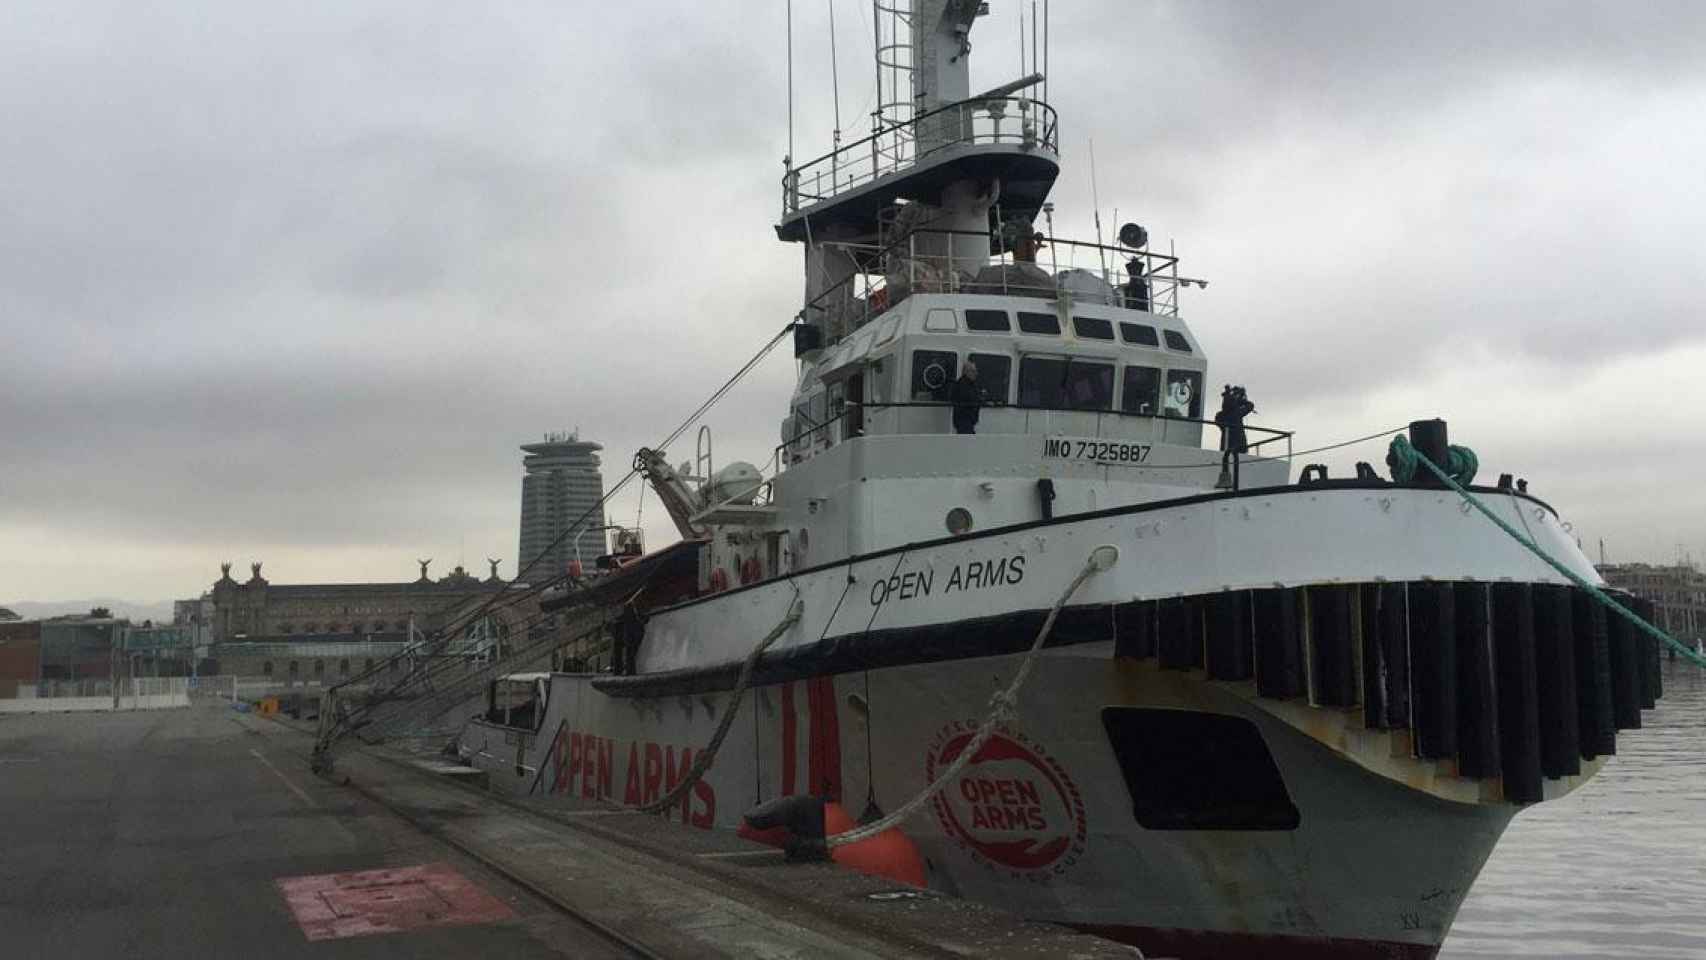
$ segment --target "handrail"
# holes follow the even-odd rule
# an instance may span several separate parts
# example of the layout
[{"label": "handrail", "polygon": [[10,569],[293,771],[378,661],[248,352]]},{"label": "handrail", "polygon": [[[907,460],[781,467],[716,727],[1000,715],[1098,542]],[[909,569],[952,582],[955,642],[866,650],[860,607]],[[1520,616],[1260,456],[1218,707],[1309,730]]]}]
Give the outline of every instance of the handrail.
[{"label": "handrail", "polygon": [[[1110,253],[1126,259],[1141,259],[1145,264],[1144,279],[1149,283],[1150,311],[1159,316],[1177,316],[1177,290],[1192,283],[1205,288],[1208,280],[1178,275],[1179,258],[1175,255],[1044,235],[1044,244],[1094,252],[1099,266],[1105,259],[1102,255]],[[822,244],[852,250],[867,264],[876,266],[888,255],[909,247],[916,236],[982,237],[993,241],[999,239],[999,234],[983,231],[970,231],[920,226],[910,228],[888,243],[880,245],[837,241]],[[835,297],[869,274],[862,269],[847,275],[805,303],[798,316],[809,323],[811,311],[828,312]],[[1059,294],[1059,278],[1051,275],[1049,286],[1011,284],[1013,290]],[[1101,280],[1115,290],[1123,287],[1103,269]],[[931,257],[912,254],[908,258],[929,261]],[[1050,256],[1050,267],[1059,267],[1057,258]],[[875,289],[867,279],[866,296]],[[997,260],[998,264],[1011,266],[1006,260]]]},{"label": "handrail", "polygon": [[[771,462],[775,464],[786,462],[784,455],[794,445],[843,421],[857,410],[896,408],[950,408],[955,405],[950,401],[916,401],[866,402],[846,401],[841,411],[819,423],[788,438],[774,448]],[[1058,407],[989,401],[981,405],[981,409],[1002,409],[1043,412],[1106,415],[1125,418],[1191,423],[1214,427],[1222,426],[1211,420],[1162,414],[1146,414],[1122,410],[1072,407]],[[1253,451],[1261,445],[1280,440],[1290,441],[1296,432],[1245,424],[1244,429],[1266,435],[1263,439],[1246,445],[1246,452]]]},{"label": "handrail", "polygon": [[[1113,409],[1076,407],[1061,407],[1013,403],[1001,401],[986,401],[980,405],[980,409],[1009,409],[1046,412],[1103,414],[1129,418],[1185,422],[1217,427],[1222,426],[1212,420],[1164,414],[1149,414]],[[892,402],[868,402],[861,404],[864,408],[949,407],[955,406],[951,401],[896,401]],[[1243,429],[1268,435],[1261,443],[1293,437],[1296,432],[1246,424]]]},{"label": "handrail", "polygon": [[[803,198],[813,203],[831,199],[843,190],[840,176],[845,169],[859,172],[848,173],[846,188],[904,168],[946,148],[981,141],[1000,143],[1008,140],[1058,153],[1058,116],[1052,107],[1042,100],[1028,97],[995,97],[981,96],[958,100],[912,118],[876,128],[867,137],[838,147],[802,164],[787,163],[782,181],[784,217],[801,212]],[[918,149],[920,126],[935,120],[939,126],[944,116],[953,112],[961,113],[960,130],[943,137],[943,142],[923,151]],[[802,192],[803,174],[828,162],[831,178],[828,193]],[[1016,133],[1004,133],[999,125],[1010,116],[1004,111],[991,108],[998,104],[1013,104],[1017,107],[1011,115],[1018,125]],[[995,129],[980,134],[974,125],[981,109]],[[880,143],[883,138],[899,134],[908,138],[892,149],[884,149]],[[810,178],[820,182],[824,172],[819,168]],[[858,157],[843,164],[841,158],[854,156]]]},{"label": "handrail", "polygon": [[969,104],[985,103],[996,100],[1029,102],[1041,107],[1052,115],[1056,112],[1046,102],[1033,98],[1011,97],[971,97],[942,105],[935,109],[875,130],[864,138],[841,146],[811,160],[789,168],[795,172],[805,169],[875,140],[908,127],[916,126],[920,122],[948,111],[960,108]]}]

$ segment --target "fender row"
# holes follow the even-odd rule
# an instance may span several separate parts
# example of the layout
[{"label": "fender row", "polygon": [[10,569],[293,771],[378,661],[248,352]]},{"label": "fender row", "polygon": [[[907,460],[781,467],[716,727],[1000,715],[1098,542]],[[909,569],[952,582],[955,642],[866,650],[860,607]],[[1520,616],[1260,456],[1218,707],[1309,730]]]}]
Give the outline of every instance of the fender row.
[{"label": "fender row", "polygon": [[[1261,589],[1129,604],[1117,611],[1116,656],[1156,659],[1162,669],[1202,669],[1211,680],[1254,682],[1258,696],[1342,709],[1360,708],[1365,727],[1409,731],[1415,758],[1456,761],[1459,776],[1502,779],[1506,800],[1521,804],[1542,800],[1542,779],[1579,775],[1582,761],[1616,753],[1616,731],[1641,727],[1641,710],[1652,708],[1662,693],[1659,644],[1578,588],[1549,584],[1429,581]],[[1625,596],[1620,601],[1648,620],[1652,603]]]}]

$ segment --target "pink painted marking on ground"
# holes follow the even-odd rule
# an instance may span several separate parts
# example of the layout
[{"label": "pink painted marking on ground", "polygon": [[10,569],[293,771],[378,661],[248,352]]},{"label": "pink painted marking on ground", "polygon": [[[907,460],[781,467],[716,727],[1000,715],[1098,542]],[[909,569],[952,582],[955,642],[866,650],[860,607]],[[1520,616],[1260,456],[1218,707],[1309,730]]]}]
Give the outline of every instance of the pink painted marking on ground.
[{"label": "pink painted marking on ground", "polygon": [[472,884],[447,863],[429,864],[336,874],[280,878],[275,881],[291,912],[309,941],[406,931],[423,927],[489,923],[513,918],[516,914],[509,906]]}]

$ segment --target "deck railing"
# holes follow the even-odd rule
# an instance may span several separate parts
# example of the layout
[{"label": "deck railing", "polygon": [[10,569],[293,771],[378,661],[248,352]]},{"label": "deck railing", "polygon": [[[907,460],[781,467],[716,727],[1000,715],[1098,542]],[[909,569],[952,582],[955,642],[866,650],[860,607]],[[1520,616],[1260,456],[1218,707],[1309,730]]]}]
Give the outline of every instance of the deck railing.
[{"label": "deck railing", "polygon": [[[1180,416],[1145,414],[1097,408],[1039,406],[987,401],[980,408],[979,435],[1033,434],[1041,437],[1056,433],[1193,446],[1201,443],[1204,427],[1219,428],[1214,421]],[[800,462],[813,445],[825,448],[859,436],[952,434],[952,403],[945,401],[848,403],[821,423],[810,425],[774,448],[772,464],[777,467]],[[1291,462],[1294,432],[1246,424],[1246,455]],[[1154,469],[1169,469],[1218,467],[1217,450],[1203,450],[1203,461],[1184,465],[1156,463]],[[1284,444],[1283,454],[1269,446]]]},{"label": "deck railing", "polygon": [[990,97],[960,101],[897,124],[883,125],[874,113],[872,134],[807,162],[787,167],[782,183],[784,219],[800,211],[949,150],[972,145],[1011,145],[1027,150],[1040,149],[1058,154],[1058,121],[1054,110],[1042,101],[1021,97]]},{"label": "deck railing", "polygon": [[[806,305],[805,318],[812,321],[830,320],[847,329],[858,328],[915,293],[958,293],[1020,296],[1052,301],[1064,294],[1076,303],[1099,304],[1145,311],[1160,317],[1178,317],[1181,289],[1194,285],[1205,288],[1208,281],[1179,274],[1177,256],[1064,238],[1046,237],[1032,259],[1020,262],[997,235],[920,227],[887,244],[821,241],[820,246],[843,251],[859,269]],[[955,240],[979,238],[1001,252],[979,257],[956,252]],[[1136,263],[1138,286],[1129,265]]]}]

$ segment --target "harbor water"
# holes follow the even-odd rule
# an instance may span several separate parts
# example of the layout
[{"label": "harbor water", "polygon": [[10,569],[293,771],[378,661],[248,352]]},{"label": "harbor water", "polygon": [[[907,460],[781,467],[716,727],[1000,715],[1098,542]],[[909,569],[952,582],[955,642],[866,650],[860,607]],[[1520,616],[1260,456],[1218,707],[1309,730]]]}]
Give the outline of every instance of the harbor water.
[{"label": "harbor water", "polygon": [[1618,753],[1593,780],[1570,796],[1529,809],[1516,818],[1469,894],[1439,956],[1443,960],[1535,957],[1581,960],[1588,958],[1706,958],[1706,671],[1682,660],[1664,662],[1664,696],[1656,710],[1645,713],[1642,730],[1619,732]]}]

